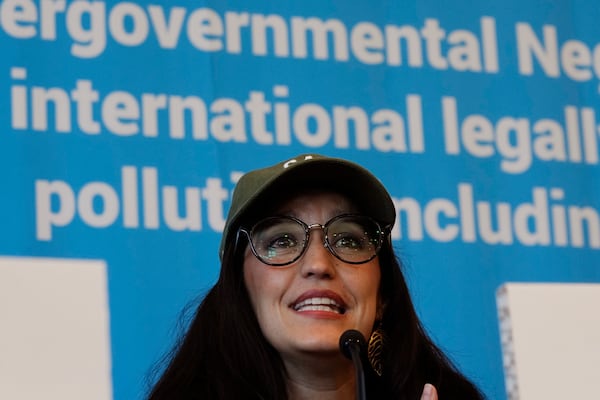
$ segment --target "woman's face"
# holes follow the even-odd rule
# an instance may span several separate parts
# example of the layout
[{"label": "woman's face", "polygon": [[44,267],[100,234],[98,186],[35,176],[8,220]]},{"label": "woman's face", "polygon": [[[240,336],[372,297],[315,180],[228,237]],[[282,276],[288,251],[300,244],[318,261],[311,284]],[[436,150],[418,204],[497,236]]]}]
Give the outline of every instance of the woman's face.
[{"label": "woman's face", "polygon": [[[256,258],[248,245],[244,257],[244,280],[261,329],[266,338],[284,358],[324,352],[332,353],[339,352],[339,337],[347,329],[357,329],[367,338],[371,333],[377,313],[380,270],[378,257],[364,264],[348,264],[338,259],[325,248],[322,229],[313,229],[305,252],[301,258],[287,266],[275,267],[264,264]],[[275,210],[274,214],[293,216],[309,224],[324,224],[335,216],[356,211],[346,198],[338,194],[326,192],[319,192],[294,197]]]}]

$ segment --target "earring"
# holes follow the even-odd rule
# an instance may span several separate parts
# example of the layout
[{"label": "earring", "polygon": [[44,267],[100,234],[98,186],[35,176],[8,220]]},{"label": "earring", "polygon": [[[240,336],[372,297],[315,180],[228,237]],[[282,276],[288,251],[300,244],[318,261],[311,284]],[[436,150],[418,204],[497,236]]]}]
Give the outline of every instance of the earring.
[{"label": "earring", "polygon": [[385,333],[380,323],[377,328],[373,331],[369,339],[367,356],[370,364],[375,373],[381,378],[383,371],[382,355],[386,340]]}]

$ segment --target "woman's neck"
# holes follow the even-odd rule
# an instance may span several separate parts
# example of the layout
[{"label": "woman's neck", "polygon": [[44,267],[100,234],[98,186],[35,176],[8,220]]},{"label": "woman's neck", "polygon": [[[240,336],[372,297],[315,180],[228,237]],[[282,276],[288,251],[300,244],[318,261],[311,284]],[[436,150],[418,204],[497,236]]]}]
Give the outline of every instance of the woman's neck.
[{"label": "woman's neck", "polygon": [[289,361],[285,362],[288,378],[287,383],[289,400],[351,400],[355,398],[355,373],[352,363],[345,359],[338,357],[327,359],[309,357],[293,362]]}]

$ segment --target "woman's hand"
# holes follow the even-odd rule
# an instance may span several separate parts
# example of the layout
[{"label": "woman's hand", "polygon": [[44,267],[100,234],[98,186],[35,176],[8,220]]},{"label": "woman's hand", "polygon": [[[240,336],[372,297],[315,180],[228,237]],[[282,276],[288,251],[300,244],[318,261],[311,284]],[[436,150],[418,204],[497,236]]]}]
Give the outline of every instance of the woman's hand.
[{"label": "woman's hand", "polygon": [[420,400],[438,400],[437,390],[436,390],[434,386],[428,383],[426,384],[425,384],[423,392]]}]

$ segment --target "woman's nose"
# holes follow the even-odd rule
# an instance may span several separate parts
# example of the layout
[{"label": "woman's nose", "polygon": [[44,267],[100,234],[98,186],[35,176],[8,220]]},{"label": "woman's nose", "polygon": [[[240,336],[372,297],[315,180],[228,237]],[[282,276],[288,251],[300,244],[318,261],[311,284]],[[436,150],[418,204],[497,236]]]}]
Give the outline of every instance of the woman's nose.
[{"label": "woman's nose", "polygon": [[301,272],[303,277],[312,277],[327,278],[332,279],[335,275],[335,265],[337,260],[333,254],[328,249],[325,244],[325,240],[323,231],[318,229],[312,229],[305,252],[299,261],[301,264]]}]

